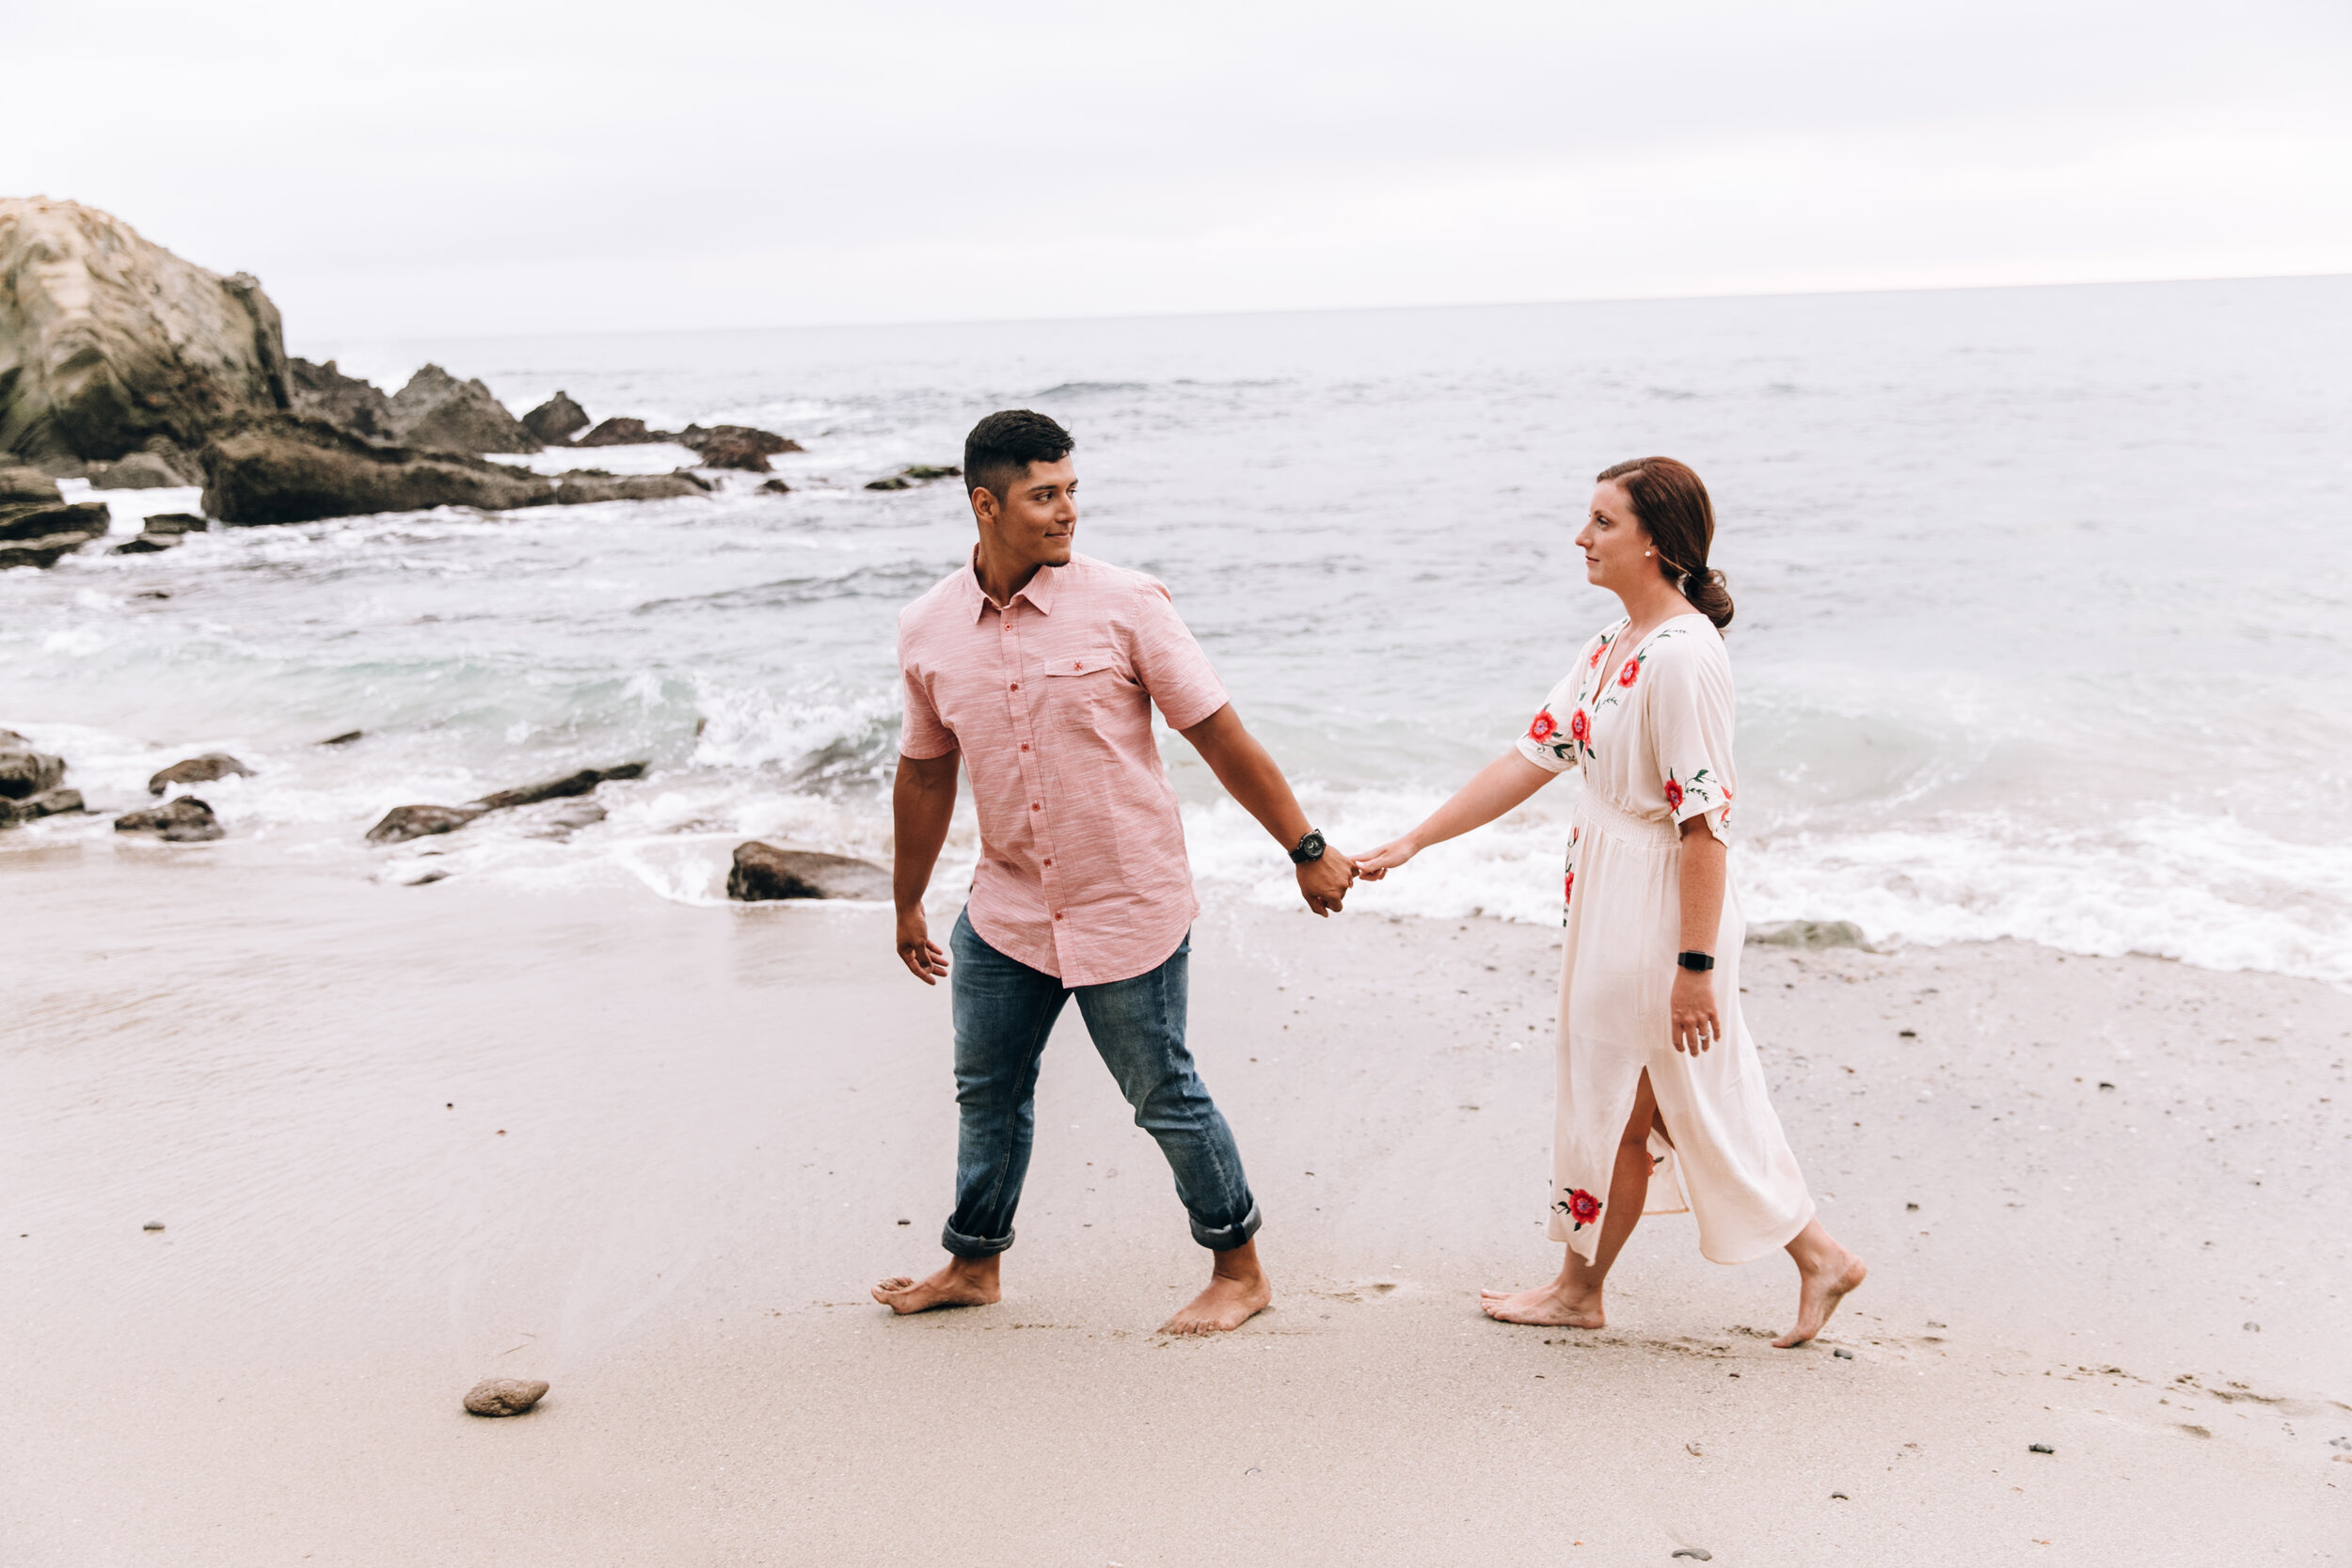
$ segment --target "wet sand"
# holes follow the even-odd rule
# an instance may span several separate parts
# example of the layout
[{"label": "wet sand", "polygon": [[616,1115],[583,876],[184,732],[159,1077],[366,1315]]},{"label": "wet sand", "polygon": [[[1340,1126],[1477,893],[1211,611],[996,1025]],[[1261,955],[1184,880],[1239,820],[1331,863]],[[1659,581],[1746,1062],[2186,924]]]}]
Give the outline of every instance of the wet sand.
[{"label": "wet sand", "polygon": [[[1,1559],[15,1568],[133,1564],[1109,1563],[1665,1562],[1685,1544],[1732,1563],[2338,1561],[2352,1556],[2352,1346],[2346,1346],[2352,998],[2318,984],[2000,944],[1878,954],[1750,951],[1743,977],[1781,1111],[1833,1228],[1874,1271],[1816,1347],[1772,1351],[1795,1298],[1785,1259],[1726,1270],[1700,1260],[1687,1217],[1651,1217],[1629,1243],[1600,1333],[1504,1328],[1478,1316],[1477,1287],[1534,1283],[1558,1262],[1542,1234],[1556,932],[1491,922],[1391,921],[1369,888],[1339,920],[1220,908],[1196,932],[1193,1041],[1251,1165],[1277,1306],[1232,1337],[1177,1343],[1151,1331],[1205,1274],[1160,1164],[1070,1018],[1048,1052],[1034,1165],[1001,1306],[896,1321],[864,1295],[873,1277],[931,1267],[953,1165],[946,1001],[896,968],[886,911],[860,906],[684,909],[622,891],[524,895],[452,880],[395,889],[262,860],[235,843],[193,849],[72,845],[4,855],[7,1093],[0,1096]],[[457,1402],[484,1375],[547,1377],[554,1392],[524,1418],[470,1418]]]}]

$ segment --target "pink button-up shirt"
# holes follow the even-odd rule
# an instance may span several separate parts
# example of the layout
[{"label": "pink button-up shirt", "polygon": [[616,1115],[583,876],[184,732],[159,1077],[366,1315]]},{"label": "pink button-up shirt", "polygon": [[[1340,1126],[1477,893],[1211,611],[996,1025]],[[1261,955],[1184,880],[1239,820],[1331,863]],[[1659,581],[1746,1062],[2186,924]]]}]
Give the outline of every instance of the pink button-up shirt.
[{"label": "pink button-up shirt", "polygon": [[1228,695],[1158,580],[1076,554],[1067,565],[1043,568],[1001,610],[984,594],[968,563],[901,611],[898,645],[905,695],[900,753],[920,760],[961,751],[976,799],[982,847],[966,909],[975,930],[995,950],[1076,987],[1120,981],[1154,969],[1177,949],[1198,911],[1175,795],[1166,777],[1151,728],[1150,706],[1155,701],[1170,727],[1184,730],[1224,706]]}]

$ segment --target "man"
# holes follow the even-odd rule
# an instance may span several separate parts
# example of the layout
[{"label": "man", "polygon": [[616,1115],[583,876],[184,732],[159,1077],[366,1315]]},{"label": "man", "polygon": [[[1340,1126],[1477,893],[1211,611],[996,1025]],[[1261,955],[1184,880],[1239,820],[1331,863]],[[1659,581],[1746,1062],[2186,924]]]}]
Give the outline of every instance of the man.
[{"label": "man", "polygon": [[[1208,662],[1155,579],[1075,554],[1073,440],[1055,420],[1026,410],[986,417],[967,437],[963,468],[979,536],[971,562],[902,611],[898,642],[906,704],[894,801],[898,955],[919,979],[951,981],[961,1126],[955,1210],[942,1236],[951,1260],[928,1279],[884,1279],[872,1294],[898,1313],[993,1302],[1032,1145],[1034,1091],[1042,1047],[1063,1005],[1073,994],[1098,1052],[1169,1163],[1196,1240],[1215,1254],[1210,1284],[1162,1330],[1190,1335],[1235,1329],[1272,1299],[1252,1239],[1262,1222],[1231,1132],[1197,1074],[1184,1041],[1188,928],[1198,911],[1176,804],[1152,736],[1151,704],[1200,752],[1225,788],[1291,853],[1305,901],[1321,916],[1341,910],[1355,868],[1309,824],[1279,768],[1240,721]],[[922,899],[954,811],[959,757],[972,780],[983,846],[966,906],[949,939],[954,964],[929,935]]]}]

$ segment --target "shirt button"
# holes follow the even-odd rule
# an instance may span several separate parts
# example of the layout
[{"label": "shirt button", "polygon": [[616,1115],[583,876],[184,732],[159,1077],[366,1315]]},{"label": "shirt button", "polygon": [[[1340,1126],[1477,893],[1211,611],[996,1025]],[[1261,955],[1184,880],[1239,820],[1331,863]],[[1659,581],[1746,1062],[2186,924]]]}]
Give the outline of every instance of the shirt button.
[{"label": "shirt button", "polygon": [[1054,863],[1049,857],[1042,862],[1043,866],[1050,868]]},{"label": "shirt button", "polygon": [[1041,811],[1041,803],[1033,802],[1031,808],[1032,812]]},{"label": "shirt button", "polygon": [[1009,689],[1016,691],[1020,689],[1018,683],[1010,683]]},{"label": "shirt button", "polygon": [[1031,749],[1028,743],[1023,743],[1019,749],[1023,752],[1027,752]]},{"label": "shirt button", "polygon": [[1057,921],[1061,921],[1064,917],[1062,912],[1057,911],[1054,918]]}]

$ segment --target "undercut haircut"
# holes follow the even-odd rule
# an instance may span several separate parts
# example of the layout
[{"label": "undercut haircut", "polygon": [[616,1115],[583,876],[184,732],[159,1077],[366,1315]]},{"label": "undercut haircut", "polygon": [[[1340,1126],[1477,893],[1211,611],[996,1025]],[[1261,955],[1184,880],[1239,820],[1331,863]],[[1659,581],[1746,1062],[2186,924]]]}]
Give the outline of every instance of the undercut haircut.
[{"label": "undercut haircut", "polygon": [[1025,478],[1030,463],[1057,463],[1072,452],[1075,443],[1069,432],[1049,417],[1028,410],[1000,410],[982,419],[966,436],[962,467],[970,488],[987,488],[1001,504],[1007,501],[1009,490]]}]

